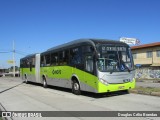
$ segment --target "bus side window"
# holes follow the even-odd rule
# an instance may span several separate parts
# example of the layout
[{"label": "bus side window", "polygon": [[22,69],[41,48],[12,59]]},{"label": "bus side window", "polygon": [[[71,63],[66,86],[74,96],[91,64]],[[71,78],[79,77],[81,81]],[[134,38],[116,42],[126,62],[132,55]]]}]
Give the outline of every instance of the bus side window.
[{"label": "bus side window", "polygon": [[50,66],[50,54],[46,54],[48,55],[45,55],[45,66]]},{"label": "bus side window", "polygon": [[51,65],[53,66],[57,66],[58,64],[58,53],[52,53],[51,56]]},{"label": "bus side window", "polygon": [[63,65],[63,57],[64,51],[60,51],[62,52],[59,52],[59,65]]},{"label": "bus side window", "polygon": [[72,48],[70,51],[70,62],[71,66],[73,66],[79,69],[83,70],[84,68],[83,56],[81,47],[75,47],[77,48]]},{"label": "bus side window", "polygon": [[35,58],[32,58],[32,67],[35,67]]},{"label": "bus side window", "polygon": [[67,65],[69,64],[69,50],[65,50],[63,53],[63,56],[64,64]]},{"label": "bus side window", "polygon": [[44,65],[44,56],[41,56],[41,67],[45,66]]},{"label": "bus side window", "polygon": [[25,60],[25,67],[28,68],[29,68],[29,64],[28,60],[29,59]]},{"label": "bus side window", "polygon": [[29,63],[30,73],[32,70],[32,58],[30,58]]},{"label": "bus side window", "polygon": [[41,67],[48,66],[50,66],[51,58],[50,59],[50,54],[45,54],[47,55],[42,55],[41,58]]},{"label": "bus side window", "polygon": [[27,64],[26,60],[27,59],[23,60],[22,61],[21,67],[23,68],[27,68]]},{"label": "bus side window", "polygon": [[20,60],[20,68],[23,68],[24,67],[23,60]]},{"label": "bus side window", "polygon": [[71,49],[70,54],[70,58],[71,56],[70,61],[71,59],[70,63],[71,61],[71,65],[75,65],[83,63],[82,62],[82,54],[81,49],[82,48],[79,47]]},{"label": "bus side window", "polygon": [[43,54],[41,57],[41,67],[44,67],[46,64],[45,56]]},{"label": "bus side window", "polygon": [[67,65],[69,62],[69,51],[68,50],[64,50],[64,51],[59,52],[59,64],[62,65]]}]

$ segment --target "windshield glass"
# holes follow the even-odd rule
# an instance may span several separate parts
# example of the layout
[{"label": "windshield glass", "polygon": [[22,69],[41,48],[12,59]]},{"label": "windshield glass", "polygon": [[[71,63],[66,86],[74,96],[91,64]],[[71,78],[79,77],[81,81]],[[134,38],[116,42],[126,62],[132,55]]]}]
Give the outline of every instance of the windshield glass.
[{"label": "windshield glass", "polygon": [[133,61],[130,48],[125,46],[126,47],[122,46],[117,47],[119,46],[113,46],[101,45],[103,46],[99,46],[99,52],[100,54],[98,60],[98,69],[103,72],[120,72],[129,71],[133,70]]}]

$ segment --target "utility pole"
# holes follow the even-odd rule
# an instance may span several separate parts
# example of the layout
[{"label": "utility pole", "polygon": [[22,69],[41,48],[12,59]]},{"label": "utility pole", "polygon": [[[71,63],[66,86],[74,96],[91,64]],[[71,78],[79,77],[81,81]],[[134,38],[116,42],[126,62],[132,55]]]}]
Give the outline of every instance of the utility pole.
[{"label": "utility pole", "polygon": [[13,39],[13,77],[15,77],[15,44]]}]

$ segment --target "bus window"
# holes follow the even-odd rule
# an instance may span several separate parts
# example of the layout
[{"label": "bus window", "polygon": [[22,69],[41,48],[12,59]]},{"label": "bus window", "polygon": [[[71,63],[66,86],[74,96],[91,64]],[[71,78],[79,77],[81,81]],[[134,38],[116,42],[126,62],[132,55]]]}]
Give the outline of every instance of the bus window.
[{"label": "bus window", "polygon": [[44,56],[41,56],[41,67],[43,67],[45,62],[44,61]]},{"label": "bus window", "polygon": [[35,58],[32,58],[32,67],[35,67]]},{"label": "bus window", "polygon": [[30,73],[32,71],[32,67],[36,66],[35,65],[34,61],[35,63],[35,58],[29,58],[28,63],[29,63]]},{"label": "bus window", "polygon": [[70,64],[69,63],[69,50],[65,50],[64,59],[65,66],[66,65]]},{"label": "bus window", "polygon": [[67,50],[63,51],[62,50],[59,54],[59,64],[62,65],[67,65],[69,62],[69,51]]},{"label": "bus window", "polygon": [[24,67],[23,60],[20,60],[20,68],[23,68]]},{"label": "bus window", "polygon": [[48,55],[45,55],[45,66],[50,66],[50,54],[46,54]]},{"label": "bus window", "polygon": [[72,65],[82,64],[82,52],[80,47],[76,48],[71,49],[70,53],[71,61],[70,60],[71,64]]},{"label": "bus window", "polygon": [[30,72],[32,71],[32,61],[30,60],[29,64]]},{"label": "bus window", "polygon": [[51,56],[51,65],[56,66],[58,65],[58,53],[52,53]]},{"label": "bus window", "polygon": [[30,66],[30,62],[28,58],[26,61],[26,68],[29,68]]},{"label": "bus window", "polygon": [[25,59],[26,60],[21,60],[21,68],[27,68],[27,60]]}]

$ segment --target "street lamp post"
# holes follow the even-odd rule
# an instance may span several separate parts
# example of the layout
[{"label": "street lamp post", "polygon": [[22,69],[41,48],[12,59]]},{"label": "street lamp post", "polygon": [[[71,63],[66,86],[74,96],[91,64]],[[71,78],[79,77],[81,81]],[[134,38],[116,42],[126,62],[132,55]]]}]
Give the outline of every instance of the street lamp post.
[{"label": "street lamp post", "polygon": [[13,39],[13,77],[15,77],[15,44]]}]

